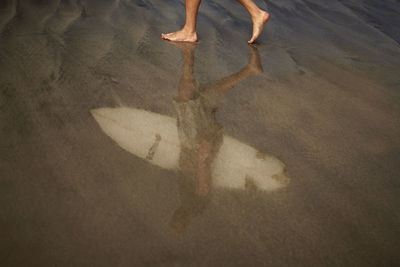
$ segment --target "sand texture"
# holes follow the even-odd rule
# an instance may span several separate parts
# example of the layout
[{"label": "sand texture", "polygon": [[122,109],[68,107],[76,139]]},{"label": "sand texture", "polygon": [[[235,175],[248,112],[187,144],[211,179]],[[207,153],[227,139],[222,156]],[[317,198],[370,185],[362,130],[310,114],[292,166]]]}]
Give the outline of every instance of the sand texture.
[{"label": "sand texture", "polygon": [[170,0],[0,0],[0,266],[324,266],[400,266],[400,2],[396,0],[257,0],[257,4],[272,14],[255,47],[247,45],[251,32],[251,18],[240,4],[231,0],[205,0],[200,7],[198,22],[199,43],[192,45],[171,43],[161,39],[161,33],[178,30],[185,21],[184,1]]}]

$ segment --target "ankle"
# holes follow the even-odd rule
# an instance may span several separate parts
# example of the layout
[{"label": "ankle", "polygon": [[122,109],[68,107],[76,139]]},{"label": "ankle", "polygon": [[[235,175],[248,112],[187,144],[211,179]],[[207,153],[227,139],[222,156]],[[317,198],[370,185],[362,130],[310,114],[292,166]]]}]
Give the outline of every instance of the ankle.
[{"label": "ankle", "polygon": [[253,21],[257,19],[259,19],[259,18],[264,16],[264,14],[268,14],[269,13],[261,9],[258,9],[256,10],[253,12],[252,11],[251,17]]},{"label": "ankle", "polygon": [[192,35],[196,34],[196,29],[192,27],[188,26],[185,25],[182,29],[183,32],[187,34]]}]

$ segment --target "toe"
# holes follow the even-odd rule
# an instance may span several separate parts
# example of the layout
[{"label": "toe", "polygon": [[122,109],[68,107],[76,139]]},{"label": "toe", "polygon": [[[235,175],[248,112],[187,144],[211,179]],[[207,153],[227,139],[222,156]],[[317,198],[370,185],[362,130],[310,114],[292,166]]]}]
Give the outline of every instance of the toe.
[{"label": "toe", "polygon": [[166,40],[170,40],[169,35],[170,34],[162,34],[162,39]]},{"label": "toe", "polygon": [[166,39],[170,36],[171,36],[171,33],[165,33],[167,34],[163,33],[162,36],[165,40]]}]

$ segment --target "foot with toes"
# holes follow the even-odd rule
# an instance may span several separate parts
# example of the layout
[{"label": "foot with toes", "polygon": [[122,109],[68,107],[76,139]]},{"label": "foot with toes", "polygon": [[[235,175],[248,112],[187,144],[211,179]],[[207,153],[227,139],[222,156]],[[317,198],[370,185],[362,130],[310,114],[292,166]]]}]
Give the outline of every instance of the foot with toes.
[{"label": "foot with toes", "polygon": [[188,31],[188,30],[183,29],[172,33],[165,34],[163,32],[161,35],[162,39],[177,42],[196,42],[197,40],[197,33],[192,31]]},{"label": "foot with toes", "polygon": [[267,12],[260,10],[262,11],[252,18],[253,24],[253,33],[251,39],[247,42],[250,44],[252,43],[258,38],[262,31],[265,24],[269,19],[270,18],[270,14]]}]

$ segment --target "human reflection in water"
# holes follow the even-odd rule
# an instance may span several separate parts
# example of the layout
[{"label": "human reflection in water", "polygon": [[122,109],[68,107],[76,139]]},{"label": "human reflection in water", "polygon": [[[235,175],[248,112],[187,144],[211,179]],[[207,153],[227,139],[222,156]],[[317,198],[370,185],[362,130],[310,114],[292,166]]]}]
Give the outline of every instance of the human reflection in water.
[{"label": "human reflection in water", "polygon": [[198,85],[193,73],[195,44],[171,43],[181,49],[184,59],[184,63],[178,91],[178,95],[174,101],[178,115],[177,119],[169,116],[137,108],[121,105],[117,107],[104,107],[91,110],[92,115],[106,135],[112,139],[122,148],[156,166],[179,173],[180,181],[181,206],[175,211],[170,224],[174,230],[180,232],[185,230],[192,218],[201,213],[206,205],[211,188],[225,188],[229,190],[245,190],[254,189],[260,191],[271,191],[279,189],[289,184],[289,178],[286,174],[284,164],[274,156],[266,154],[235,138],[222,133],[222,128],[215,119],[215,114],[218,104],[225,92],[238,83],[251,76],[262,72],[261,61],[256,49],[250,46],[251,52],[249,62],[241,71],[208,85]]},{"label": "human reflection in water", "polygon": [[251,54],[248,64],[239,72],[221,79],[210,84],[198,84],[195,78],[194,71],[194,63],[196,44],[188,43],[172,43],[181,50],[183,57],[183,67],[178,92],[178,96],[174,100],[178,116],[177,120],[178,134],[181,148],[179,158],[180,188],[181,205],[174,213],[171,220],[170,225],[172,229],[178,232],[183,232],[189,224],[192,218],[201,213],[207,205],[208,199],[212,184],[212,174],[211,167],[220,148],[223,141],[223,135],[222,126],[216,121],[215,114],[222,96],[227,91],[240,82],[252,76],[263,72],[260,57],[256,48],[250,45]]}]

